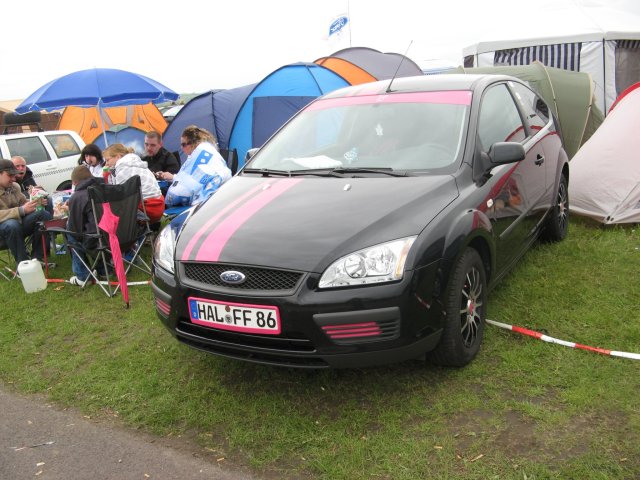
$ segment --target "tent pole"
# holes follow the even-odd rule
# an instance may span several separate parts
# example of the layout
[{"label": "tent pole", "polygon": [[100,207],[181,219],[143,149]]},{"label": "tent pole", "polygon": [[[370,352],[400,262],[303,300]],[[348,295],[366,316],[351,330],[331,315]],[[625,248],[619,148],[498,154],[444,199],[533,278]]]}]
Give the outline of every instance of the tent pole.
[{"label": "tent pole", "polygon": [[101,102],[98,102],[97,107],[102,129],[104,144],[105,142],[105,148],[109,146],[107,140],[104,122],[103,116],[103,112],[101,106]]}]

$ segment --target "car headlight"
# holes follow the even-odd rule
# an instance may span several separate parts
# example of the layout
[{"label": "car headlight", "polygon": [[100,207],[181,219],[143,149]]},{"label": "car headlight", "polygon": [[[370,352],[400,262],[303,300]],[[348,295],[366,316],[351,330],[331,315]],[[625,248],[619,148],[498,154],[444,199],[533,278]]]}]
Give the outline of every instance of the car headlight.
[{"label": "car headlight", "polygon": [[154,247],[154,260],[157,265],[174,274],[174,262],[175,240],[175,230],[169,225],[162,229],[156,239]]},{"label": "car headlight", "polygon": [[339,259],[327,268],[320,279],[319,288],[327,288],[359,285],[395,281],[402,279],[406,260],[409,250],[417,237],[413,236],[384,243],[360,250]]}]

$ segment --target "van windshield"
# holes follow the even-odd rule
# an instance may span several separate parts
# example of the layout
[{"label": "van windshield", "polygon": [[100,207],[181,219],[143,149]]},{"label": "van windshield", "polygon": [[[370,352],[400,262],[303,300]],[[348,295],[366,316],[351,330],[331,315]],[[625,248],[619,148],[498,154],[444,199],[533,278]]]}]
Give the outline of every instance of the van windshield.
[{"label": "van windshield", "polygon": [[249,169],[292,171],[345,168],[362,169],[390,169],[394,171],[423,171],[427,173],[449,173],[456,169],[463,153],[464,138],[468,122],[471,92],[424,92],[321,99],[308,106],[265,145],[248,164]]}]

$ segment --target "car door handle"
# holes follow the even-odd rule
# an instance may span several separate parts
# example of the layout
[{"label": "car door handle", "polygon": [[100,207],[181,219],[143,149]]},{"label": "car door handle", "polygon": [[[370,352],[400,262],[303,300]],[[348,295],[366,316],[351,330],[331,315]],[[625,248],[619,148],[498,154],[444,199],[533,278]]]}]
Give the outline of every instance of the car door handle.
[{"label": "car door handle", "polygon": [[539,154],[538,153],[537,158],[535,161],[535,164],[538,165],[538,166],[543,164],[545,160],[544,156]]}]

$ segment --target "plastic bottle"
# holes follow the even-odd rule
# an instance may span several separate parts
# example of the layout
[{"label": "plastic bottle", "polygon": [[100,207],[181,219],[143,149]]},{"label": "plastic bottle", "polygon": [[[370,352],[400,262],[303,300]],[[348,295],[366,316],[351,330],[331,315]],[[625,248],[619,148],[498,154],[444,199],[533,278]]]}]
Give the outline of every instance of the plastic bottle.
[{"label": "plastic bottle", "polygon": [[36,259],[21,261],[18,266],[18,273],[19,275],[26,293],[31,293],[43,290],[45,290],[47,286],[47,281],[44,275],[40,262]]},{"label": "plastic bottle", "polygon": [[109,167],[105,165],[102,170],[104,182],[107,183],[108,183],[109,175],[110,175],[110,171]]}]

